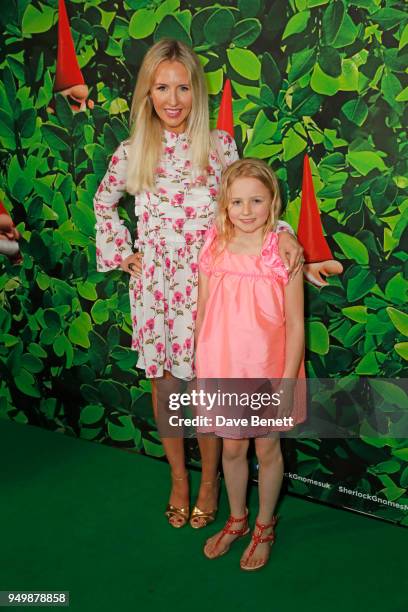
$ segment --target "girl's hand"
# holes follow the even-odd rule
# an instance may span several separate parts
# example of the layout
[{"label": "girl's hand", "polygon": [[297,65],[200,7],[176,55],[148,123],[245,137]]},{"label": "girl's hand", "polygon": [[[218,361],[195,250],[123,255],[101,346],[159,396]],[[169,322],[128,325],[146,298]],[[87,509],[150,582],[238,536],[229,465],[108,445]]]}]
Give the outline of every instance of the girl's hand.
[{"label": "girl's hand", "polygon": [[126,272],[128,272],[131,276],[136,278],[140,278],[142,271],[142,254],[138,252],[130,255],[123,260],[120,265],[120,268]]},{"label": "girl's hand", "polygon": [[280,256],[284,263],[288,271],[289,276],[289,280],[291,280],[302,270],[304,262],[303,249],[296,239],[287,231],[281,231],[278,235],[278,247]]},{"label": "girl's hand", "polygon": [[297,383],[296,379],[282,379],[279,386],[280,392],[280,403],[277,410],[277,418],[288,418],[293,415],[294,405],[294,396],[295,388]]}]

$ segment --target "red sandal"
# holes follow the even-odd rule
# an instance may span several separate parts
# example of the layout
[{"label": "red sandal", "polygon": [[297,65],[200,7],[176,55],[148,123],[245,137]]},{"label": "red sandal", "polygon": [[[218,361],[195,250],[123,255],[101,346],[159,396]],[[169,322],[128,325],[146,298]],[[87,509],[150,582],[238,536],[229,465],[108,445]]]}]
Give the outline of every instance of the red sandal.
[{"label": "red sandal", "polygon": [[[218,546],[222,539],[226,534],[233,535],[237,535],[237,538],[232,542],[220,553],[213,556],[209,556],[206,552],[205,547],[203,552],[208,559],[214,559],[219,557],[225,554],[229,551],[230,547],[235,541],[249,533],[248,520],[248,510],[244,516],[240,518],[236,518],[230,515],[225,525],[215,543],[213,547],[213,551]],[[240,522],[244,522],[243,528],[239,529],[231,529],[233,523],[237,523]]]},{"label": "red sandal", "polygon": [[[255,524],[256,528],[259,530],[258,533],[253,532],[251,542],[252,540],[252,545],[246,558],[245,562],[247,563],[254,553],[259,543],[263,543],[270,542],[272,546],[275,540],[274,526],[276,526],[278,517],[273,515],[271,523],[267,524],[260,524],[256,519]],[[241,559],[240,565],[241,569],[247,571],[254,571],[260,569],[266,565],[269,559],[269,555],[262,564],[254,567],[250,567],[243,565],[243,561]],[[271,533],[263,537],[262,536],[264,530],[271,527],[273,528]]]}]

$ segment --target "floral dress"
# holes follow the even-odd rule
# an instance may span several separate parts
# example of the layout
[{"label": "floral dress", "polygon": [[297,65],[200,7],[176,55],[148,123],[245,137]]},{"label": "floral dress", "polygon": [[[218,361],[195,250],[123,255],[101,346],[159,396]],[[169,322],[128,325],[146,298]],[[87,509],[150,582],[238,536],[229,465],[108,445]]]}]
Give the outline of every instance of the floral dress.
[{"label": "floral dress", "polygon": [[[161,377],[166,369],[179,379],[190,380],[194,377],[194,331],[196,315],[198,280],[198,256],[204,240],[204,235],[213,222],[222,168],[239,158],[235,142],[227,132],[217,130],[213,135],[217,141],[217,150],[210,154],[207,183],[201,175],[192,179],[189,142],[186,133],[179,134],[163,130],[163,154],[156,169],[155,192],[145,191],[135,196],[135,212],[137,219],[137,235],[133,244],[136,250],[142,253],[142,274],[140,278],[130,277],[129,290],[133,332],[132,348],[138,352],[137,367],[145,369],[147,378]],[[117,212],[118,203],[125,190],[127,165],[127,143],[122,142],[112,157],[107,171],[95,196],[97,270],[106,271],[118,268],[123,259],[132,253],[132,237]],[[291,228],[286,223],[279,221],[279,230]]]}]

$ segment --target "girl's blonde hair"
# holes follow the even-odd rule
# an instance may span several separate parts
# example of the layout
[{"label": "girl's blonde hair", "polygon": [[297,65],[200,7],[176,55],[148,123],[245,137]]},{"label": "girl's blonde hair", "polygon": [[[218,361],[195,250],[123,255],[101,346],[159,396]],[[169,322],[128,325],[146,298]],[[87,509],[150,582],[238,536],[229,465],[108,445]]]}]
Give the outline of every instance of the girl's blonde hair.
[{"label": "girl's blonde hair", "polygon": [[271,203],[268,217],[263,230],[265,236],[267,232],[275,230],[281,208],[281,201],[279,189],[278,180],[274,172],[264,161],[254,158],[245,158],[234,162],[229,167],[225,169],[222,175],[220,190],[218,198],[218,212],[216,218],[217,236],[218,234],[217,247],[218,252],[226,246],[233,236],[234,227],[229,218],[228,209],[230,202],[230,193],[232,185],[236,179],[243,178],[255,178],[262,182],[271,194]]},{"label": "girl's blonde hair", "polygon": [[150,48],[146,54],[140,68],[133,96],[130,114],[130,121],[131,133],[128,151],[128,167],[126,188],[129,193],[135,194],[145,190],[154,190],[155,178],[155,171],[161,155],[163,145],[162,141],[163,131],[160,120],[156,114],[149,94],[154,81],[156,70],[160,63],[167,60],[172,61],[177,61],[183,64],[188,72],[192,91],[192,108],[187,120],[187,135],[191,143],[191,161],[194,174],[206,174],[210,149],[209,117],[208,106],[208,95],[203,70],[197,56],[191,48],[179,41],[171,39],[162,39]]}]

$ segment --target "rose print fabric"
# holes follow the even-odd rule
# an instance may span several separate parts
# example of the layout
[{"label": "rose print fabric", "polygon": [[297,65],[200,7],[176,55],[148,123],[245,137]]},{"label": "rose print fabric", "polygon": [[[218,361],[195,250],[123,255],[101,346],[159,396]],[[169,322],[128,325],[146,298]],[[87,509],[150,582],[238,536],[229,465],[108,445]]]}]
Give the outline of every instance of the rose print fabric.
[{"label": "rose print fabric", "polygon": [[[198,278],[198,256],[207,230],[211,225],[214,217],[222,167],[238,159],[235,141],[228,133],[217,129],[215,136],[218,140],[217,152],[210,153],[207,183],[202,176],[192,176],[189,143],[185,133],[163,132],[163,154],[156,170],[156,187],[154,192],[142,192],[135,197],[135,213],[137,217],[137,233],[133,246],[143,254],[141,279],[130,278],[129,291],[133,329],[132,348],[138,351],[137,367],[145,369],[147,378],[161,377],[166,369],[179,379],[190,380],[194,377],[194,330],[196,314]],[[118,268],[121,261],[133,252],[132,239],[117,212],[118,203],[125,190],[127,163],[127,147],[124,141],[112,156],[108,170],[99,187],[95,197],[97,267],[100,272]],[[291,228],[287,224],[279,221],[279,230]],[[220,162],[221,152],[224,159]]]}]

